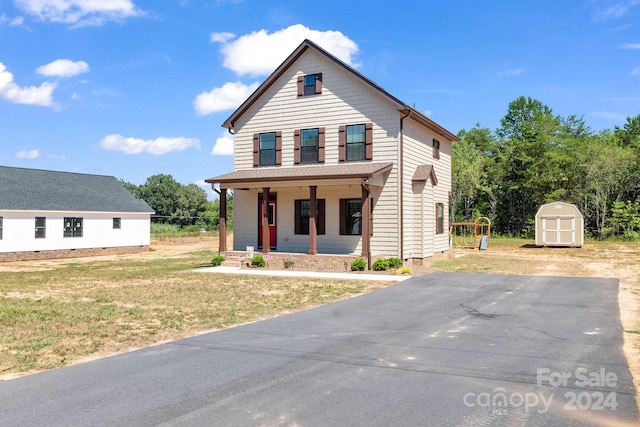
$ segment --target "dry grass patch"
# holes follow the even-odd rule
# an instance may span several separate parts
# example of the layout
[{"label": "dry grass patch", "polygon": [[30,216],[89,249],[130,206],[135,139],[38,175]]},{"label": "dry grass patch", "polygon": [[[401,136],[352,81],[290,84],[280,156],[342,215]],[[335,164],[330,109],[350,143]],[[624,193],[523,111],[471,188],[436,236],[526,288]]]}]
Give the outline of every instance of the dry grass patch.
[{"label": "dry grass patch", "polygon": [[240,276],[194,273],[192,269],[208,265],[214,253],[210,251],[168,254],[164,257],[145,259],[126,259],[51,263],[34,271],[6,268],[0,270],[0,327],[3,332],[0,336],[0,379],[44,369],[56,368],[86,358],[121,352],[214,329],[235,325],[324,304],[385,286],[381,283],[364,283],[349,281]]}]

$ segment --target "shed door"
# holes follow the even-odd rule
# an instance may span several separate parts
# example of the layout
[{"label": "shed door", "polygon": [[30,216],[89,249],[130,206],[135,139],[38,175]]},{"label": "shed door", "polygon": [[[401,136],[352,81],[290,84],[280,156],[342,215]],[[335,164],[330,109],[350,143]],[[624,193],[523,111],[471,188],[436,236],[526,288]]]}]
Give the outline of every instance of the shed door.
[{"label": "shed door", "polygon": [[560,216],[552,217],[548,216],[546,217],[542,217],[543,241],[543,245],[575,245],[575,217],[569,216]]}]

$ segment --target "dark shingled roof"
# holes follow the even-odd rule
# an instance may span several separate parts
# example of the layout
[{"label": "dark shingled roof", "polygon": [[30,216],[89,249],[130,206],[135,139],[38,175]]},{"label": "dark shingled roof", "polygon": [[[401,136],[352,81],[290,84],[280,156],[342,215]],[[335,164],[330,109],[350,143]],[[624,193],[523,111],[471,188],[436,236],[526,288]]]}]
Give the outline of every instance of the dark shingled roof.
[{"label": "dark shingled roof", "polygon": [[155,213],[145,201],[135,198],[122,183],[112,176],[108,176],[30,169],[0,166],[0,210],[66,211],[79,212],[90,212]]}]

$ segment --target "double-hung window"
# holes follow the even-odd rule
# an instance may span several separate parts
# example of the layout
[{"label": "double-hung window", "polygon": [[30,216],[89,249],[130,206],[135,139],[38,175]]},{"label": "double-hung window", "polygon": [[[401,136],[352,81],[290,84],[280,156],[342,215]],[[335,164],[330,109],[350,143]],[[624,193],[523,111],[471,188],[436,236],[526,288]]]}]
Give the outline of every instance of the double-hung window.
[{"label": "double-hung window", "polygon": [[362,231],[362,199],[359,199],[340,199],[340,234],[345,235],[361,235]]},{"label": "double-hung window", "polygon": [[436,203],[436,234],[443,234],[444,232],[444,204],[442,203]]},{"label": "double-hung window", "polygon": [[259,165],[276,165],[276,133],[274,132],[269,133],[264,133],[260,134],[259,141],[260,158]]},{"label": "double-hung window", "polygon": [[71,217],[64,217],[64,237],[82,237],[83,233],[83,218]]},{"label": "double-hung window", "polygon": [[[308,235],[309,233],[309,220],[311,213],[310,204],[310,200],[295,200],[295,234]],[[315,215],[316,223],[316,229],[317,235],[325,235],[325,199],[316,199],[316,211]]]},{"label": "double-hung window", "polygon": [[436,159],[440,159],[440,143],[437,139],[433,139],[433,158]]},{"label": "double-hung window", "polygon": [[322,93],[322,73],[303,75],[298,76],[298,87],[297,91],[299,96],[307,96],[314,95]]},{"label": "double-hung window", "polygon": [[365,160],[365,145],[366,141],[365,132],[365,124],[359,124],[357,125],[350,125],[346,126],[346,160],[348,161]]},{"label": "double-hung window", "polygon": [[301,131],[301,163],[318,163],[319,133],[317,128],[315,129],[305,129]]},{"label": "double-hung window", "polygon": [[35,237],[36,239],[41,238],[45,238],[46,236],[46,217],[36,217],[35,220]]}]

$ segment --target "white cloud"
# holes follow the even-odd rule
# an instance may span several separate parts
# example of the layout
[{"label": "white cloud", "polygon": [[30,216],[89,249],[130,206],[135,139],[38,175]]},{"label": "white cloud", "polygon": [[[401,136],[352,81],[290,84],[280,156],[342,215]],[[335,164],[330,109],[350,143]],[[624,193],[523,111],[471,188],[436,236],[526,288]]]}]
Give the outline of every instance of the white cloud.
[{"label": "white cloud", "polygon": [[38,149],[35,149],[27,151],[25,150],[17,152],[16,155],[17,158],[26,159],[35,159],[39,157],[40,153]]},{"label": "white cloud", "polygon": [[640,3],[640,0],[614,0],[613,2],[610,0],[595,0],[594,3],[596,9],[593,15],[596,21],[604,21],[612,19],[620,18],[626,15],[629,11],[631,9]]},{"label": "white cloud", "polygon": [[120,151],[129,154],[138,154],[144,152],[155,155],[161,155],[176,151],[181,151],[190,148],[200,149],[200,141],[196,138],[186,138],[182,137],[172,138],[161,137],[151,140],[146,140],[130,137],[126,138],[119,134],[113,134],[104,138],[99,144],[100,148],[109,151]]},{"label": "white cloud", "polygon": [[0,98],[13,103],[46,106],[50,106],[54,105],[52,99],[53,92],[57,86],[55,83],[50,83],[46,82],[37,87],[36,86],[20,87],[15,83],[13,74],[7,70],[5,65],[0,62]]},{"label": "white cloud", "polygon": [[640,43],[628,43],[623,45],[619,48],[624,49],[640,49]]},{"label": "white cloud", "polygon": [[193,102],[195,111],[199,115],[205,115],[236,108],[260,85],[256,82],[248,85],[238,82],[227,82],[220,88],[215,88],[208,92],[199,93]]},{"label": "white cloud", "polygon": [[212,33],[210,36],[210,40],[212,43],[215,42],[225,43],[229,40],[233,38],[235,38],[235,34],[227,32],[223,32],[219,33]]},{"label": "white cloud", "polygon": [[9,26],[20,26],[24,23],[24,18],[19,16],[18,17],[10,18],[5,15],[6,14],[1,14],[0,17],[0,25],[7,24],[7,22]]},{"label": "white cloud", "polygon": [[423,113],[425,116],[430,117],[432,114],[432,110],[424,110]]},{"label": "white cloud", "polygon": [[522,68],[515,68],[511,69],[507,69],[498,73],[498,76],[502,77],[509,76],[517,76],[521,74],[523,70]]},{"label": "white cloud", "polygon": [[224,56],[223,65],[237,74],[254,76],[267,75],[274,71],[299,44],[305,39],[309,39],[351,66],[357,66],[353,59],[354,55],[358,53],[358,45],[339,31],[321,31],[313,30],[300,24],[296,24],[284,29],[272,33],[262,30],[244,35],[235,40],[231,41],[230,33],[215,33],[211,35],[212,41],[218,41],[222,42],[221,50]]},{"label": "white cloud", "polygon": [[36,69],[36,72],[41,75],[46,76],[69,77],[88,72],[90,71],[89,65],[84,61],[72,61],[68,59],[58,59],[48,64],[41,66]]},{"label": "white cloud", "polygon": [[100,25],[107,21],[121,21],[126,18],[144,15],[143,11],[135,7],[132,0],[15,0],[15,5],[23,11],[39,18],[44,21],[57,22],[71,24],[75,26],[96,25]]},{"label": "white cloud", "polygon": [[630,75],[640,75],[640,66],[636,66],[629,74]]},{"label": "white cloud", "polygon": [[210,154],[213,155],[218,155],[229,156],[234,154],[234,139],[232,135],[225,131],[219,138],[217,138],[214,146]]}]

